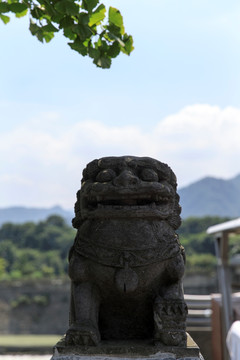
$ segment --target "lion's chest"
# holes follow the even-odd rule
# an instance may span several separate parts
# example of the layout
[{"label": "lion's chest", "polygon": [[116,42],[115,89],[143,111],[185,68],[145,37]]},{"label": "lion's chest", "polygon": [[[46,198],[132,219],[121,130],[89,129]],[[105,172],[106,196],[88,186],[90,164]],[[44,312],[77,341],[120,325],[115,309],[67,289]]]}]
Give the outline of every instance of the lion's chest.
[{"label": "lion's chest", "polygon": [[131,267],[144,266],[171,258],[179,253],[179,245],[176,239],[176,235],[170,226],[164,221],[139,220],[117,219],[106,220],[93,220],[85,221],[79,230],[75,247],[76,251],[80,254],[104,265],[116,267],[123,267],[127,265]]}]

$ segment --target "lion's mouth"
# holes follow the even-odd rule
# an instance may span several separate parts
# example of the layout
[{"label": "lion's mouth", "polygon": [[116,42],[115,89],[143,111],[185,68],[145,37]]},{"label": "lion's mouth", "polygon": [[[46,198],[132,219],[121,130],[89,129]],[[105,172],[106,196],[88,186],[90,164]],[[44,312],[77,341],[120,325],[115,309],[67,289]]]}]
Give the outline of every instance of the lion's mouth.
[{"label": "lion's mouth", "polygon": [[114,194],[114,196],[108,195],[103,196],[103,195],[90,196],[82,198],[81,205],[81,212],[83,217],[102,217],[106,216],[113,217],[123,217],[127,216],[131,217],[156,216],[167,216],[171,211],[173,207],[173,198],[169,196],[157,194],[126,194],[118,195]]},{"label": "lion's mouth", "polygon": [[170,201],[170,197],[165,197],[158,195],[146,195],[138,196],[129,195],[128,197],[124,196],[114,197],[106,197],[97,195],[99,196],[93,197],[89,197],[87,203],[87,207],[89,210],[109,208],[112,208],[135,207],[149,206],[154,207],[159,206],[163,206],[167,205]]}]

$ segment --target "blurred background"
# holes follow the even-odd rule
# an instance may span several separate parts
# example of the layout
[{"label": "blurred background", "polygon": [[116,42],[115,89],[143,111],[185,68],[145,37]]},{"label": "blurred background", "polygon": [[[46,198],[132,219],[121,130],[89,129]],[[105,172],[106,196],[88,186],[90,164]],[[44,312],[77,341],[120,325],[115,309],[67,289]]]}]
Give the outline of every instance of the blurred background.
[{"label": "blurred background", "polygon": [[[68,328],[69,281],[67,275],[67,254],[75,235],[71,225],[76,192],[80,187],[81,173],[87,162],[103,156],[122,155],[150,156],[168,164],[177,175],[183,223],[178,233],[187,253],[185,284],[185,294],[204,296],[219,292],[217,277],[214,238],[206,233],[207,227],[238,217],[240,213],[240,144],[239,140],[240,128],[240,3],[234,0],[227,3],[223,1],[155,0],[147,2],[140,0],[106,0],[104,4],[116,7],[122,12],[126,31],[133,36],[135,49],[130,56],[121,55],[113,61],[111,69],[103,70],[95,67],[88,58],[84,58],[69,48],[66,40],[60,32],[49,44],[41,44],[28,30],[28,18],[17,19],[13,17],[8,25],[0,24],[1,55],[0,60],[0,227],[0,279],[1,283],[0,304],[1,319],[0,328],[0,347],[2,354],[20,344],[23,351],[51,351],[51,347]],[[211,359],[211,331],[211,300],[203,298],[204,308],[197,325],[189,320],[189,326],[205,335],[201,348],[206,360]],[[229,259],[234,265],[233,275],[234,291],[239,289],[238,257],[240,253],[239,234],[229,237]],[[30,334],[39,336],[34,338],[18,338]]]}]

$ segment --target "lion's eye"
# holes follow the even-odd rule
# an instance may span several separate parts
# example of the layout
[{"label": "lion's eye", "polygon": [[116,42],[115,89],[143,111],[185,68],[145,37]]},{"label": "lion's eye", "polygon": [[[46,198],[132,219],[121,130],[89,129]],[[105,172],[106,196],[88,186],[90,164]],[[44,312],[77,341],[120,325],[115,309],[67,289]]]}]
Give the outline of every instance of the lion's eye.
[{"label": "lion's eye", "polygon": [[108,182],[112,180],[116,177],[116,174],[114,170],[110,169],[105,169],[101,171],[97,174],[96,181],[101,182]]},{"label": "lion's eye", "polygon": [[141,179],[145,181],[152,182],[158,182],[158,174],[152,169],[143,169],[143,171],[141,173]]}]

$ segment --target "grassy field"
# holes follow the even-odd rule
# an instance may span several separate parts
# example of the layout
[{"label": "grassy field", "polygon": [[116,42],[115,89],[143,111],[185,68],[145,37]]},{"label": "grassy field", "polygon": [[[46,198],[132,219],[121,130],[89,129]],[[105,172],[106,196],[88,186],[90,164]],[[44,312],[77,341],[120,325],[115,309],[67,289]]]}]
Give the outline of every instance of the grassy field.
[{"label": "grassy field", "polygon": [[0,338],[0,346],[15,347],[51,347],[55,345],[60,339],[63,335],[1,335]]}]

